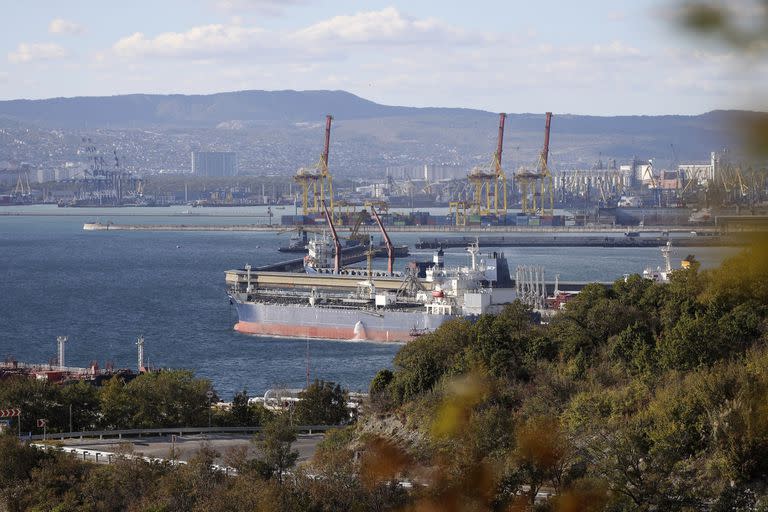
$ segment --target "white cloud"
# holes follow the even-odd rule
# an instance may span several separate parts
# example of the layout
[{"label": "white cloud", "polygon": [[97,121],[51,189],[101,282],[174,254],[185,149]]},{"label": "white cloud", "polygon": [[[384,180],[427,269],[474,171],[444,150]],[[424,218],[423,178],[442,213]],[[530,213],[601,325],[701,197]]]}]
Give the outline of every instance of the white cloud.
[{"label": "white cloud", "polygon": [[9,52],[7,56],[9,61],[13,63],[27,63],[35,61],[50,60],[55,60],[64,58],[68,56],[68,52],[64,48],[57,44],[51,43],[20,43],[15,52]]},{"label": "white cloud", "polygon": [[434,18],[417,19],[402,15],[394,6],[377,11],[360,12],[353,15],[341,15],[319,22],[294,33],[292,38],[305,42],[329,42],[401,44],[405,43],[422,42],[426,40],[451,42],[468,41],[466,32]]},{"label": "white cloud", "polygon": [[623,11],[612,11],[607,14],[607,16],[608,20],[612,22],[619,22],[624,21],[627,17],[627,13]]},{"label": "white cloud", "polygon": [[173,57],[201,57],[224,53],[243,51],[257,43],[260,35],[265,33],[262,29],[237,25],[212,24],[203,26],[194,27],[184,32],[168,32],[160,34],[152,38],[148,38],[144,33],[138,32],[117,41],[112,48],[116,54],[127,57],[146,56]]},{"label": "white cloud", "polygon": [[596,56],[600,57],[617,58],[621,59],[626,58],[635,58],[642,57],[641,51],[635,47],[629,46],[619,41],[614,41],[610,43],[602,45],[598,44],[592,46],[592,53]]},{"label": "white cloud", "polygon": [[56,18],[50,22],[48,31],[53,34],[66,34],[75,35],[82,34],[85,30],[83,26],[74,22],[60,18]]},{"label": "white cloud", "polygon": [[250,11],[265,15],[277,16],[283,14],[286,7],[305,4],[309,0],[214,0],[214,5],[220,9],[228,11],[235,11],[246,12]]}]

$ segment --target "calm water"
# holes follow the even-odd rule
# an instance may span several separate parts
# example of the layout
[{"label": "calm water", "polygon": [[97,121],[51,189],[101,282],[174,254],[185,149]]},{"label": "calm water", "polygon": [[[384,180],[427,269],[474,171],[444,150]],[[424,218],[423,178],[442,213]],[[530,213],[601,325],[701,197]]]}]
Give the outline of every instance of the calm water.
[{"label": "calm water", "polygon": [[[85,220],[147,223],[163,222],[180,223],[178,218],[168,218],[169,209],[140,209],[141,217],[134,220],[124,216],[127,210],[96,210],[90,219],[77,215],[55,216],[0,216],[0,357],[11,356],[26,362],[47,362],[56,355],[56,335],[68,335],[67,365],[85,366],[91,361],[113,361],[117,367],[136,367],[135,337],[144,333],[148,358],[154,366],[189,368],[212,380],[218,392],[227,399],[237,390],[247,388],[252,395],[277,386],[302,387],[306,380],[306,340],[271,339],[242,335],[231,330],[237,316],[224,291],[224,271],[249,263],[256,266],[285,258],[275,249],[287,240],[289,234],[212,232],[153,233],[149,232],[83,232],[82,225]],[[550,280],[558,272],[562,281],[607,280],[662,264],[658,249],[619,249],[565,248],[561,249],[505,248],[511,265],[537,263],[544,265]],[[366,390],[370,380],[379,369],[390,365],[399,345],[353,342],[309,341],[310,376],[334,381],[354,390]],[[705,266],[715,265],[732,249],[685,249],[674,254],[674,262],[692,251]],[[447,263],[463,263],[467,256],[458,248],[446,255]],[[241,218],[226,218],[227,211],[217,211],[216,223],[247,223]],[[412,243],[425,234],[397,234],[396,243]],[[431,251],[416,251],[415,257],[428,259]],[[23,211],[0,207],[0,213]]]}]

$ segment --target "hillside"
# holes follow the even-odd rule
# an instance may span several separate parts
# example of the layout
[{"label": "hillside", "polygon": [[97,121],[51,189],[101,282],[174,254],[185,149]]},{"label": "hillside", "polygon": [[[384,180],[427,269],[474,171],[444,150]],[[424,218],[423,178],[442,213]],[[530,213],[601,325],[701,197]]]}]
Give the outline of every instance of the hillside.
[{"label": "hillside", "polygon": [[[24,124],[42,130],[54,129],[90,135],[105,131],[130,133],[150,129],[175,137],[184,133],[184,147],[178,162],[187,162],[189,147],[210,145],[241,153],[241,161],[258,173],[270,169],[259,169],[258,155],[248,156],[248,152],[261,151],[253,145],[267,140],[272,147],[291,146],[288,154],[315,159],[321,122],[328,112],[335,116],[333,143],[343,156],[337,162],[341,171],[350,172],[357,168],[377,168],[387,159],[386,165],[417,165],[425,163],[447,163],[470,165],[489,159],[495,142],[496,113],[462,108],[421,108],[381,105],[343,91],[241,91],[204,95],[133,95],[0,101],[0,126]],[[552,129],[552,155],[555,165],[593,165],[600,157],[604,161],[614,158],[623,163],[633,157],[654,158],[662,164],[673,161],[672,145],[681,161],[706,161],[710,152],[732,145],[732,120],[741,113],[733,111],[715,111],[695,116],[627,116],[605,117],[555,113]],[[507,169],[534,161],[541,145],[543,126],[543,113],[509,113],[505,143]],[[10,152],[15,159],[37,162],[33,144],[20,153]],[[292,168],[298,163],[284,157],[271,167]],[[136,147],[138,153],[151,154],[153,149]],[[147,165],[160,165],[150,160]]]}]

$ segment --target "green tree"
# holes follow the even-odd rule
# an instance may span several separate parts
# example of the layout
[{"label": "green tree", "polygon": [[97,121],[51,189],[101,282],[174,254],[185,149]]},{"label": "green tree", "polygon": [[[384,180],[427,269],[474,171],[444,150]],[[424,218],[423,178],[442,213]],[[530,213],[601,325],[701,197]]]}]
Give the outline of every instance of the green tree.
[{"label": "green tree", "polygon": [[256,426],[261,425],[273,414],[260,404],[250,404],[247,389],[234,394],[230,410],[217,410],[213,420],[215,424],[225,426]]},{"label": "green tree", "polygon": [[115,376],[110,379],[104,384],[99,393],[99,397],[101,417],[100,424],[107,429],[123,429],[132,426],[134,417],[137,412],[136,404],[131,398],[126,389],[126,385],[122,378]]},{"label": "green tree", "polygon": [[260,436],[256,438],[255,442],[260,454],[259,458],[268,468],[270,475],[276,478],[279,483],[283,482],[284,473],[294,465],[298,457],[298,452],[293,450],[292,446],[297,438],[287,416],[283,414],[274,417],[266,423]]},{"label": "green tree", "polygon": [[299,398],[294,410],[294,423],[305,425],[338,425],[349,421],[349,411],[347,405],[347,393],[337,384],[316,379],[308,388],[300,393]]},{"label": "green tree", "polygon": [[[78,381],[78,382],[66,385],[61,390],[61,399],[63,412],[67,421],[69,420],[69,414],[71,409],[72,425],[73,431],[84,430],[91,430],[95,429],[99,419],[99,411],[100,405],[98,388],[88,382]],[[65,430],[69,430],[68,424]]]},{"label": "green tree", "polygon": [[21,443],[14,435],[0,435],[0,473],[0,503],[4,504],[9,512],[19,512],[23,510],[22,500],[28,490],[27,485],[33,470],[40,461],[41,457],[38,451],[26,444]]},{"label": "green tree", "polygon": [[420,337],[408,343],[397,353],[394,359],[394,364],[397,371],[391,386],[393,398],[397,404],[410,400],[431,389],[446,374],[454,370],[462,361],[464,348],[469,344],[472,338],[473,329],[471,323],[465,320],[454,320],[443,323],[436,331]]}]

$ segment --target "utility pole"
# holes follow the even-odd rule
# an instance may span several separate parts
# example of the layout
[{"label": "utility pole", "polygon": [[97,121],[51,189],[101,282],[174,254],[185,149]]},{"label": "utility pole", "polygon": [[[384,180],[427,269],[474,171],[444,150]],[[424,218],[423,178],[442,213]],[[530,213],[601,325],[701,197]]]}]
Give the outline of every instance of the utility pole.
[{"label": "utility pole", "polygon": [[70,433],[73,431],[72,416],[72,404],[69,404],[69,431]]}]

